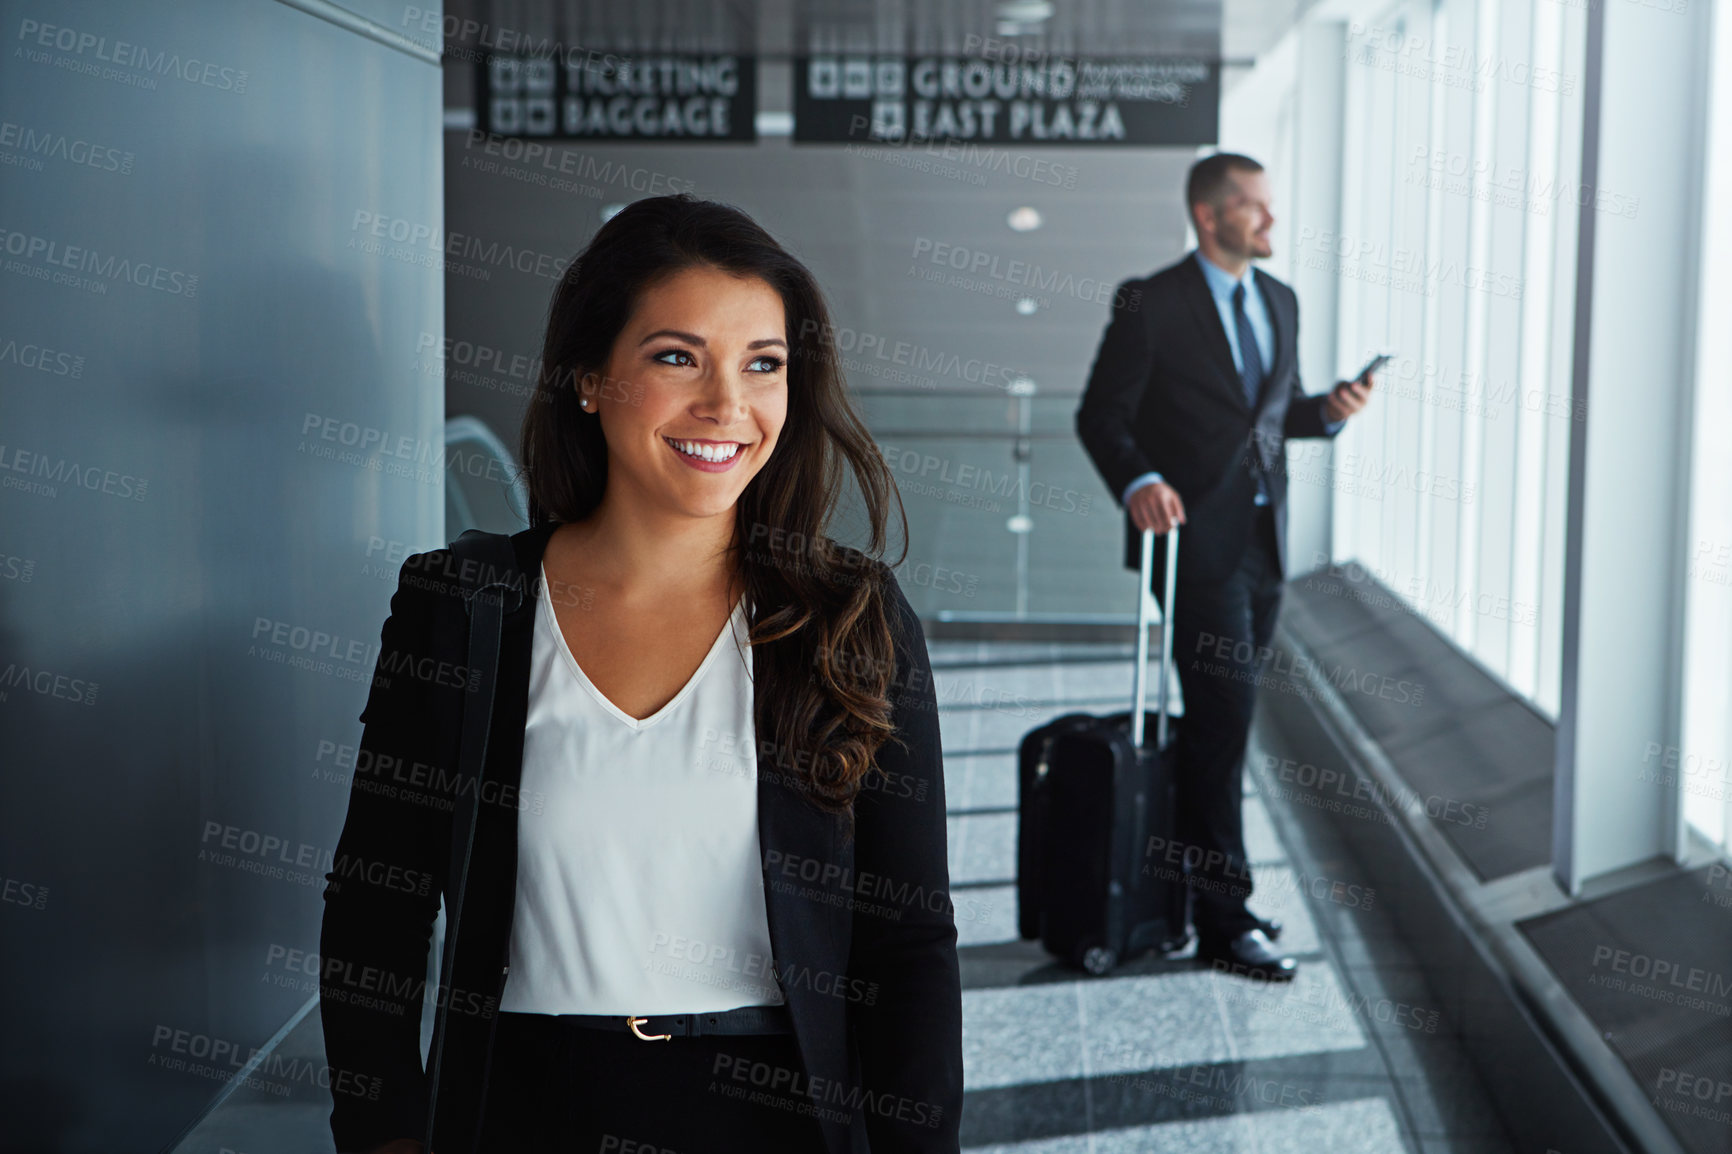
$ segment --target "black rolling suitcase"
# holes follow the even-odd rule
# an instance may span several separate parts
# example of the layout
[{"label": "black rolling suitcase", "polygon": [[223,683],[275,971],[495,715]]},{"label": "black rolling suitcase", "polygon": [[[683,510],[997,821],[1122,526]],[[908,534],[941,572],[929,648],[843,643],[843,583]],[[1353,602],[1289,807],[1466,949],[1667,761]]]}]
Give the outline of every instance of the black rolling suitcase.
[{"label": "black rolling suitcase", "polygon": [[[1151,579],[1154,533],[1144,531],[1132,710],[1101,717],[1085,713],[1066,714],[1026,734],[1019,751],[1019,824],[1017,872],[1020,936],[1041,941],[1048,953],[1093,975],[1107,974],[1124,958],[1151,948],[1172,953],[1188,943],[1186,891],[1183,881],[1165,875],[1164,855],[1147,853],[1149,837],[1172,838],[1173,776],[1167,734],[1168,679],[1171,662],[1171,630],[1163,622],[1157,711],[1145,713],[1149,617],[1146,591]],[[1178,532],[1175,526],[1169,534],[1164,601],[1166,621],[1170,623],[1174,596]],[[1154,745],[1144,745],[1144,730],[1152,723],[1157,735]]]}]

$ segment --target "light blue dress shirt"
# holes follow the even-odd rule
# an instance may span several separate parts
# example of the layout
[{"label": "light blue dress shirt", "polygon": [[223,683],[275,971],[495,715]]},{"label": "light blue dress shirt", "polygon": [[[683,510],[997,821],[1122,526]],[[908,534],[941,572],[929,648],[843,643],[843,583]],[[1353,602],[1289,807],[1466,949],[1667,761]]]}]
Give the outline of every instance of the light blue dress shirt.
[{"label": "light blue dress shirt", "polygon": [[[1256,284],[1251,265],[1238,280],[1204,256],[1199,249],[1193,254],[1204,275],[1222,323],[1237,371],[1242,379],[1243,363],[1233,302],[1234,289],[1242,283],[1245,287],[1245,310],[1265,373],[1272,372],[1275,349],[1275,334],[1265,301]],[[1152,471],[1135,477],[1123,490],[1122,499],[1125,503],[1136,489],[1164,479],[1159,472]],[[1324,420],[1325,430],[1332,435],[1344,426],[1345,422]],[[1254,503],[1264,506],[1269,501],[1263,486],[1260,482]]]}]

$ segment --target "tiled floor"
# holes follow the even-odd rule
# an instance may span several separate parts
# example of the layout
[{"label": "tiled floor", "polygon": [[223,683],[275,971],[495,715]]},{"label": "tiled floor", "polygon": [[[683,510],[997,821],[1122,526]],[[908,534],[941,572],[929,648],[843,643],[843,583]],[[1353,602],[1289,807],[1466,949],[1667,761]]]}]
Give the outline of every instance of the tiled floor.
[{"label": "tiled floor", "polygon": [[[1282,947],[1302,962],[1293,985],[1271,987],[1202,970],[1186,957],[1142,956],[1105,978],[1087,978],[1058,966],[1033,943],[1016,940],[1015,859],[1015,749],[1023,733],[1063,711],[1110,712],[1129,708],[1130,647],[940,642],[929,643],[941,703],[953,889],[957,896],[964,982],[965,1149],[1010,1154],[1108,1154],[1116,1151],[1368,1154],[1500,1154],[1511,1149],[1485,1095],[1401,944],[1375,909],[1350,906],[1332,884],[1363,881],[1327,873],[1329,847],[1308,839],[1296,855],[1278,832],[1294,819],[1257,792],[1257,774],[1247,774],[1246,841],[1256,880],[1255,910],[1283,921]],[[1257,732],[1249,761],[1259,765],[1264,751]]]},{"label": "tiled floor", "polygon": [[[1269,987],[1203,970],[1187,957],[1135,957],[1106,978],[1082,978],[1016,937],[1014,752],[1024,732],[1064,711],[1110,712],[1128,708],[1131,650],[1126,646],[960,643],[930,642],[941,709],[951,862],[964,978],[965,1150],[1013,1154],[1507,1154],[1511,1148],[1475,1074],[1463,1057],[1415,965],[1379,911],[1316,898],[1319,879],[1340,880],[1340,862],[1278,802],[1258,794],[1256,773],[1247,774],[1246,835],[1256,886],[1253,908],[1284,923],[1282,945],[1301,960],[1300,977],[1289,987]],[[185,1154],[303,1154],[330,1150],[327,1093],[294,1078],[270,1091],[241,1087],[176,1148]],[[322,1057],[317,1015],[313,1012],[285,1037],[276,1061],[312,1065]],[[1255,732],[1250,763],[1261,764],[1263,734]]]}]

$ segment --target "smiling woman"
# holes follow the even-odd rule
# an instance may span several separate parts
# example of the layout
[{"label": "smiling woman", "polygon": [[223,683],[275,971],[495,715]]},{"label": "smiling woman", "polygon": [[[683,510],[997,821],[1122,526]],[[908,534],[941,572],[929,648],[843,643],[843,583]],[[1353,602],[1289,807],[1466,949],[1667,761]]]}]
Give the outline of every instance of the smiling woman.
[{"label": "smiling woman", "polygon": [[[696,663],[691,654],[660,660],[671,634],[712,638],[742,593],[751,600],[755,667],[789,689],[763,736],[785,749],[806,749],[815,730],[827,735],[804,784],[815,802],[843,815],[885,736],[893,655],[884,581],[864,554],[835,545],[825,534],[847,464],[858,486],[873,557],[884,550],[889,502],[901,502],[890,471],[844,388],[823,295],[813,276],[745,214],[727,206],[678,195],[637,201],[611,219],[567,270],[550,309],[541,383],[524,424],[522,446],[532,525],[557,520],[544,563],[550,578],[604,591],[618,608],[605,635],[593,622],[563,632],[650,697],[671,697]],[[875,685],[841,673],[843,669],[875,669]]]},{"label": "smiling woman", "polygon": [[[337,977],[320,984],[327,1055],[334,1067],[374,1072],[382,1090],[372,1098],[333,1095],[337,1150],[416,1153],[428,1131],[439,1154],[566,1148],[957,1151],[962,1090],[960,983],[945,841],[945,807],[936,695],[921,626],[882,554],[895,479],[844,388],[824,297],[810,273],[739,209],[680,195],[637,201],[611,218],[565,271],[550,308],[540,374],[521,435],[531,528],[509,539],[523,572],[540,575],[504,626],[492,730],[507,737],[487,776],[521,803],[478,824],[467,871],[454,878],[450,813],[360,790],[353,793],[339,852],[426,871],[471,909],[447,980],[451,1007],[481,1004],[485,1014],[446,1013],[436,1074],[423,1073],[411,1000],[385,1014],[347,998]],[[327,891],[322,956],[384,974],[424,971],[435,898],[335,883]],[[465,689],[377,678],[364,720],[363,758],[456,767]],[[449,569],[452,550],[407,559],[379,660],[432,653],[465,667],[461,614],[416,577]],[[865,520],[866,550],[840,545],[826,533],[850,476]]]}]

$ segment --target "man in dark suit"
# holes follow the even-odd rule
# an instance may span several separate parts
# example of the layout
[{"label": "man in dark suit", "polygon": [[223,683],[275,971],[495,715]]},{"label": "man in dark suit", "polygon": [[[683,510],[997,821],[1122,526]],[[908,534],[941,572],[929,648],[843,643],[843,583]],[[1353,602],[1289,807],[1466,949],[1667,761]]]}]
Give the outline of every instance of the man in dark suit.
[{"label": "man in dark suit", "polygon": [[[1258,678],[1273,631],[1286,569],[1285,437],[1332,437],[1368,401],[1372,379],[1337,383],[1328,395],[1306,395],[1297,370],[1298,303],[1291,288],[1250,263],[1271,256],[1269,190],[1261,164],[1240,154],[1217,153],[1194,164],[1185,191],[1198,240],[1198,250],[1147,278],[1121,285],[1075,421],[1079,436],[1112,493],[1126,509],[1126,566],[1138,569],[1142,530],[1164,534],[1195,510],[1198,524],[1186,530],[1177,563],[1173,647],[1185,711],[1176,733],[1176,853],[1148,863],[1153,870],[1172,868],[1165,859],[1175,855],[1188,877],[1200,962],[1252,977],[1287,981],[1297,966],[1272,946],[1279,924],[1259,919],[1245,905],[1252,888],[1241,823],[1242,769]],[[1157,538],[1154,590],[1164,589],[1165,536]]]}]

